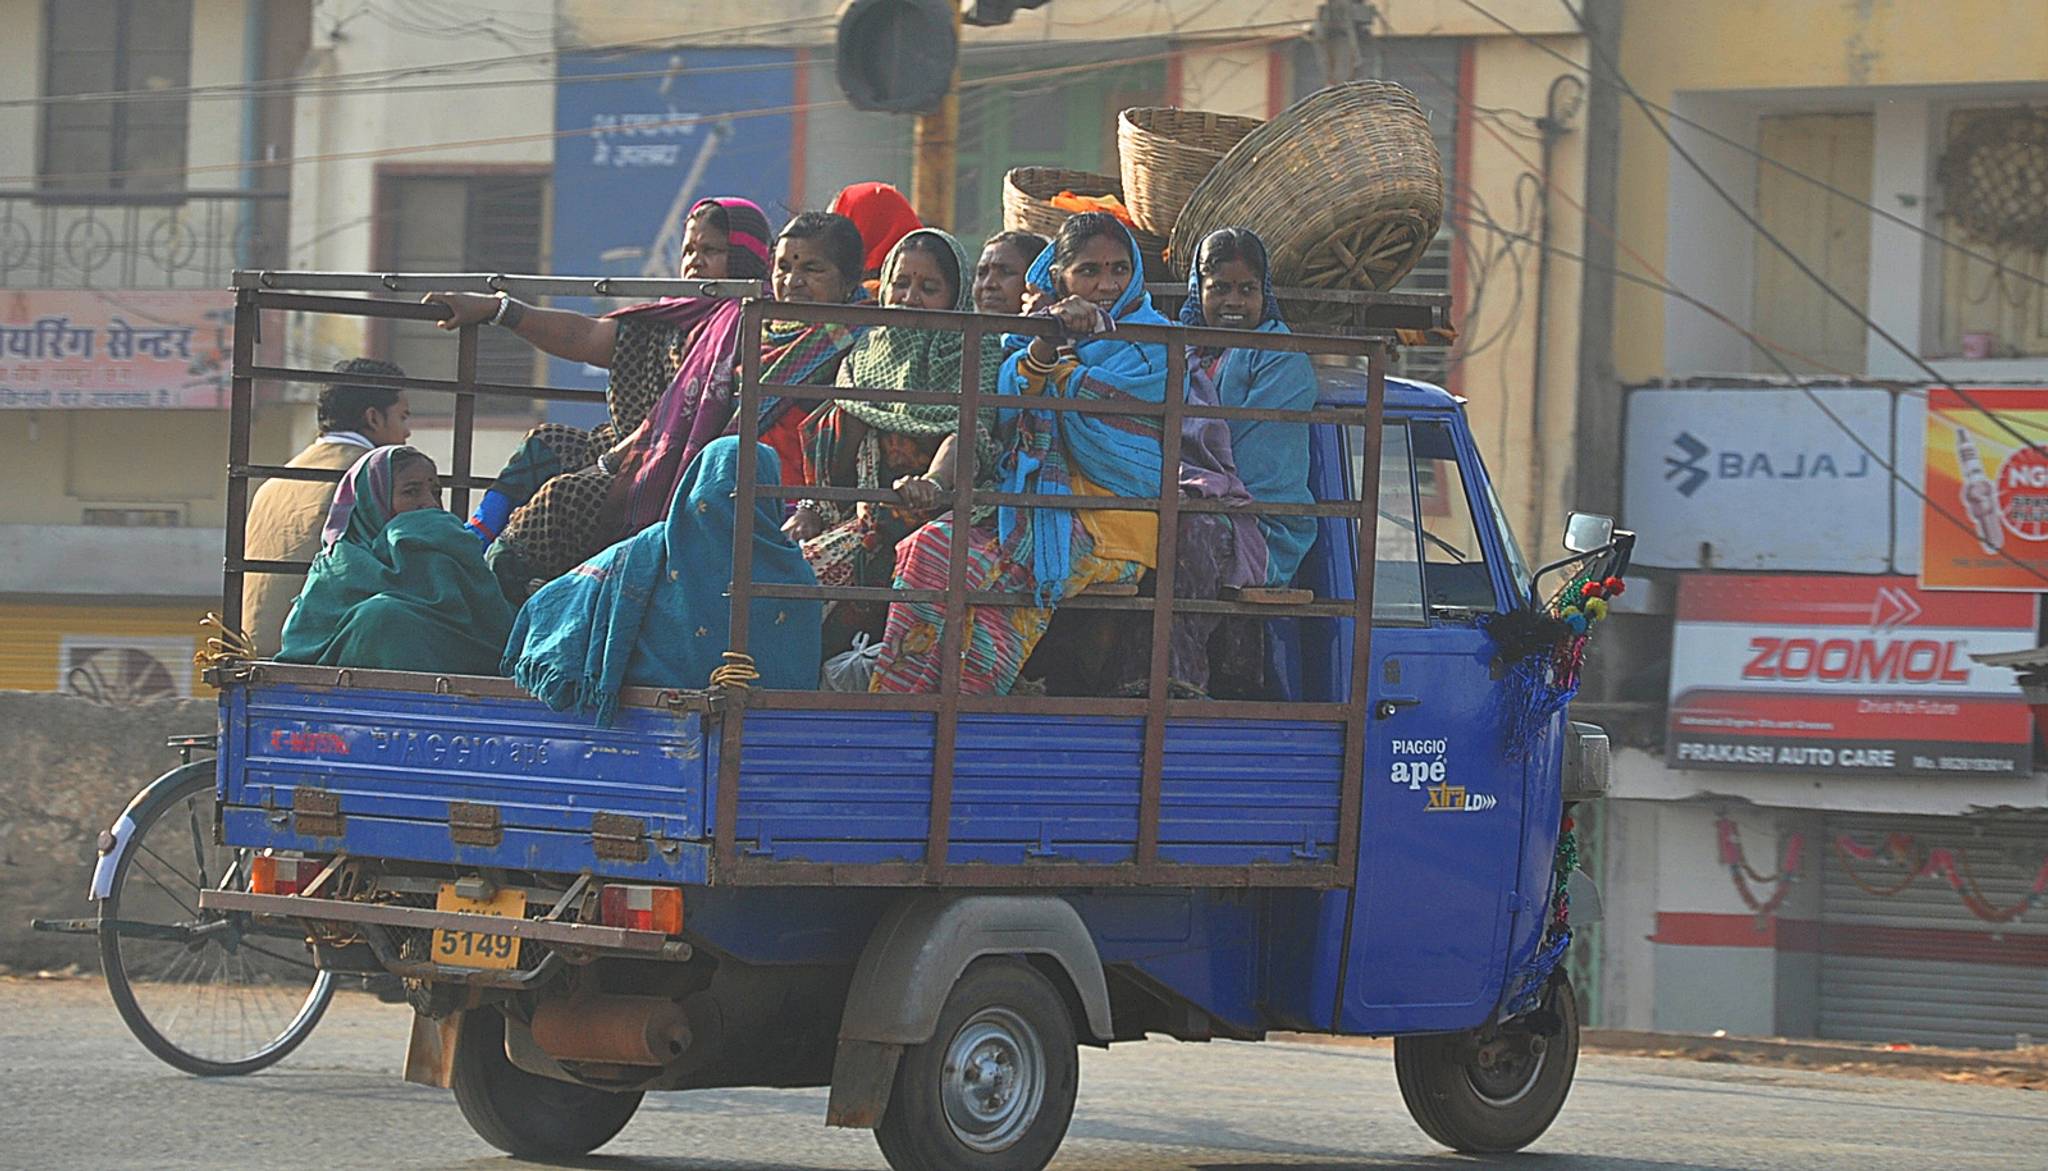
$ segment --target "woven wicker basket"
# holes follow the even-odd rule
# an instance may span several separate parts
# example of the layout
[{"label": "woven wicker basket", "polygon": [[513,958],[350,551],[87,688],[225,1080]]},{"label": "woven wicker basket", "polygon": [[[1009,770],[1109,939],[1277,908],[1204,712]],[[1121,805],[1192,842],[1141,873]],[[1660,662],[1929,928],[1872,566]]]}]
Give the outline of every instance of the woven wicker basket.
[{"label": "woven wicker basket", "polygon": [[1240,140],[1264,124],[1260,119],[1169,107],[1143,107],[1123,110],[1118,119],[1119,167],[1127,206],[1141,228],[1161,237],[1170,236],[1176,221],[1196,187]]},{"label": "woven wicker basket", "polygon": [[[1012,169],[1005,176],[1003,195],[1003,225],[1006,230],[1026,230],[1052,239],[1072,213],[1052,206],[1049,201],[1065,190],[1086,196],[1115,195],[1122,199],[1122,187],[1115,178],[1085,171],[1029,166]],[[1144,261],[1147,279],[1164,280],[1171,276],[1164,258],[1166,238],[1139,228],[1132,230]]]},{"label": "woven wicker basket", "polygon": [[1052,238],[1071,213],[1053,207],[1049,201],[1064,191],[1086,196],[1123,195],[1117,178],[1089,172],[1027,165],[1006,172],[1003,190],[1004,226],[1006,230],[1026,230]]},{"label": "woven wicker basket", "polygon": [[1324,89],[1298,103],[1240,141],[1196,189],[1174,227],[1169,252],[1176,274],[1183,277],[1202,238],[1215,229],[1240,225],[1258,232],[1268,245],[1275,285],[1372,291],[1389,290],[1412,270],[1437,232],[1443,216],[1443,180],[1440,157],[1424,113],[1411,92],[1388,82],[1356,82]]}]

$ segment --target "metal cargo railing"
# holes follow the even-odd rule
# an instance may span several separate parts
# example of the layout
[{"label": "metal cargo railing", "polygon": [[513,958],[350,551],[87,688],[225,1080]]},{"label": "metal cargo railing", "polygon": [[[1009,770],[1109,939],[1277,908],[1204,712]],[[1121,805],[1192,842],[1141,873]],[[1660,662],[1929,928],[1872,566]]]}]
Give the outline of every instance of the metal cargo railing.
[{"label": "metal cargo railing", "polygon": [[[737,490],[741,502],[732,560],[730,652],[747,654],[752,601],[765,597],[874,602],[921,601],[945,606],[938,693],[899,695],[721,688],[709,697],[720,737],[711,874],[715,882],[806,885],[1121,885],[1341,887],[1355,871],[1364,768],[1381,420],[1389,349],[1405,331],[1445,325],[1448,298],[1427,294],[1318,294],[1282,289],[1283,300],[1311,299],[1353,307],[1352,326],[1339,336],[1119,324],[1121,340],[1165,346],[1168,390],[1162,403],[1004,397],[1002,408],[1142,416],[1159,420],[1163,459],[1157,495],[1136,498],[1003,493],[976,487],[975,420],[994,404],[981,392],[977,363],[963,359],[959,393],[763,383],[758,340],[767,320],[959,331],[964,355],[975,355],[990,332],[1055,336],[1056,325],[1042,319],[861,306],[751,301],[744,307],[736,427],[741,442]],[[765,394],[809,403],[844,399],[958,406],[958,464],[946,511],[969,518],[977,506],[1048,506],[1152,512],[1159,527],[1153,597],[1074,595],[1061,608],[1146,612],[1153,633],[1145,698],[961,695],[961,649],[971,606],[1035,606],[1029,595],[965,590],[967,540],[953,540],[945,590],[754,584],[749,502],[761,498],[897,503],[894,490],[760,484],[757,465],[759,403]],[[477,397],[602,402],[597,392],[483,382],[476,379],[477,325],[458,329],[455,379],[371,376],[255,365],[254,356],[263,311],[431,321],[446,317],[443,307],[381,296],[450,291],[610,297],[753,296],[753,282],[416,274],[237,272],[223,611],[230,628],[239,628],[242,580],[246,573],[305,573],[306,563],[246,559],[245,532],[251,481],[267,478],[338,481],[341,472],[251,463],[249,439],[256,381],[372,384],[455,396],[453,465],[445,477],[457,515],[467,513],[470,492],[491,482],[473,475],[471,438]],[[749,710],[930,712],[934,718],[928,833],[921,862],[821,863],[746,857],[737,842],[745,722]],[[1143,721],[1137,837],[1130,863],[1001,864],[948,861],[956,741],[963,713],[1140,717]],[[1169,720],[1295,720],[1343,725],[1337,849],[1328,861],[1237,866],[1174,862],[1160,859],[1162,773]],[[1351,658],[1346,702],[1187,701],[1168,695],[1170,631],[1175,614],[1196,612],[1262,619],[1294,617],[1349,621]],[[1357,524],[1353,597],[1268,601],[1176,598],[1176,553],[1181,513],[1226,512],[1347,518]],[[1353,500],[1239,504],[1182,499],[1178,489],[1182,421],[1191,416],[1361,427],[1364,461]],[[1365,361],[1369,387],[1363,404],[1294,410],[1192,405],[1185,401],[1186,351],[1188,345],[1295,352]],[[1161,286],[1160,297],[1183,295],[1182,288]]]}]

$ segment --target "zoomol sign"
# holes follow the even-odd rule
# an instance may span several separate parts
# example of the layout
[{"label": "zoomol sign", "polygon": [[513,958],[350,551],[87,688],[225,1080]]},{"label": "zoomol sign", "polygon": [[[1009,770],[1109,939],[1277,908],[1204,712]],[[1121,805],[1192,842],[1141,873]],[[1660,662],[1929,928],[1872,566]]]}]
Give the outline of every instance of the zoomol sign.
[{"label": "zoomol sign", "polygon": [[[1855,435],[1845,434],[1811,398],[1796,390],[1732,388],[1635,390],[1628,398],[1624,492],[1624,520],[1640,534],[1635,556],[1637,564],[1671,568],[1767,569],[1878,573],[1890,570],[1892,495],[1885,463],[1892,458],[1893,401],[1889,391],[1855,388],[1815,392]],[[1828,540],[1814,539],[1823,524]]]},{"label": "zoomol sign", "polygon": [[2031,595],[1920,591],[1905,577],[1714,574],[1688,574],[1681,581],[1672,657],[1667,757],[1670,767],[1900,775],[2027,774],[2031,759],[2031,718],[2007,672],[1973,663],[1971,656],[2034,646],[2035,601]]}]

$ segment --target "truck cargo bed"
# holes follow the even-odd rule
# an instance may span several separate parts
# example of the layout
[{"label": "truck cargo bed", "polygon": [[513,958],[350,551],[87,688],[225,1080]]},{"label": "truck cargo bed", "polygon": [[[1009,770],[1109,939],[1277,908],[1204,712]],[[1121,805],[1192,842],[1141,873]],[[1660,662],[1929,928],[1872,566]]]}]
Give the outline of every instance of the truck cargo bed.
[{"label": "truck cargo bed", "polygon": [[[225,833],[234,844],[473,866],[709,883],[806,871],[832,882],[859,881],[860,868],[922,863],[929,824],[936,716],[928,712],[751,710],[745,714],[735,837],[742,864],[721,876],[712,864],[721,716],[706,693],[635,690],[610,729],[548,709],[504,680],[264,665],[248,665],[222,688],[222,805]],[[1050,870],[1120,866],[1134,861],[1139,828],[1143,717],[966,712],[959,716],[947,863],[1042,883]],[[1257,868],[1264,883],[1316,885],[1336,861],[1344,732],[1342,721],[1173,718],[1167,724],[1160,796],[1159,862],[1170,867]]]}]

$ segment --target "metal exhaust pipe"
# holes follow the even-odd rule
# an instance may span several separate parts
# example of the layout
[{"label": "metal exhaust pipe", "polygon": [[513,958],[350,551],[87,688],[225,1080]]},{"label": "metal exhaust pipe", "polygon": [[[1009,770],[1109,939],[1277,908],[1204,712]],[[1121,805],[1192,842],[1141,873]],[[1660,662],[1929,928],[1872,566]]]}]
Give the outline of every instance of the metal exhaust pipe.
[{"label": "metal exhaust pipe", "polygon": [[685,1015],[676,1001],[659,997],[622,995],[596,995],[583,997],[546,1000],[534,1012],[529,1030],[536,1045],[556,1061],[661,1067],[679,1058],[690,1044],[691,1034]]}]

